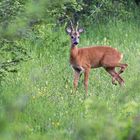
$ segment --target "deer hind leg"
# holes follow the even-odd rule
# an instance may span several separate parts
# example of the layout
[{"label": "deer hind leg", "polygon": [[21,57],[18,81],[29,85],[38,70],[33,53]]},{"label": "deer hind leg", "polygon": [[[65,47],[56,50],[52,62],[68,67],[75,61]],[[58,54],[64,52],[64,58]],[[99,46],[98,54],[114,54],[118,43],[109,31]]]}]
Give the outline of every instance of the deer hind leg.
[{"label": "deer hind leg", "polygon": [[120,69],[118,73],[119,74],[123,73],[127,67],[129,65],[125,64],[120,64],[117,66],[121,68]]},{"label": "deer hind leg", "polygon": [[115,72],[115,67],[111,68],[105,68],[105,69],[112,77],[112,83],[113,85],[117,85],[116,81],[117,77],[116,73]]},{"label": "deer hind leg", "polygon": [[116,80],[116,79],[113,75],[112,78],[112,83],[113,85],[117,85]]},{"label": "deer hind leg", "polygon": [[104,69],[112,76],[112,84],[116,85],[115,81],[119,81],[117,82],[122,86],[124,83],[124,81],[120,75],[115,71],[115,67],[108,67]]},{"label": "deer hind leg", "polygon": [[123,64],[119,63],[121,61],[122,57],[123,56],[119,57],[116,55],[107,55],[103,58],[102,63],[102,65],[106,67],[120,67],[120,69],[118,73],[119,74],[123,73],[127,67],[128,65],[127,64]]}]

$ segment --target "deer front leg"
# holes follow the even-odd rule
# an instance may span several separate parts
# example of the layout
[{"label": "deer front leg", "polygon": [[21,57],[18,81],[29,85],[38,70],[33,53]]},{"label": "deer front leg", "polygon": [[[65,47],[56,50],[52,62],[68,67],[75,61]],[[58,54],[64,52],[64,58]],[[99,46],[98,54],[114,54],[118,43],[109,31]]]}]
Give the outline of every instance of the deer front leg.
[{"label": "deer front leg", "polygon": [[76,91],[77,88],[80,75],[80,72],[74,71],[74,80],[73,85],[74,83],[74,88]]},{"label": "deer front leg", "polygon": [[84,85],[85,87],[86,95],[88,95],[88,82],[90,69],[86,69],[84,75]]}]

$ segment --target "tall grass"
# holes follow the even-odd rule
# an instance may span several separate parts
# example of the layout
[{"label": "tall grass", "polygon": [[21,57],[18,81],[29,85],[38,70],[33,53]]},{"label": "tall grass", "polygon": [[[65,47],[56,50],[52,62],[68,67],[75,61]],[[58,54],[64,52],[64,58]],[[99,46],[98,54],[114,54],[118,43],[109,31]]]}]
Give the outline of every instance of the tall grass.
[{"label": "tall grass", "polygon": [[140,29],[138,24],[131,22],[111,22],[107,25],[93,25],[85,30],[87,31],[81,36],[80,44],[79,47],[95,45],[109,45],[118,49],[124,54],[124,62],[128,64],[128,69],[121,75],[125,80],[125,87],[115,86],[111,85],[111,77],[101,68],[92,70],[90,74],[89,85],[89,97],[85,99],[85,92],[83,86],[83,76],[81,78],[77,92],[73,94],[73,87],[72,83],[73,77],[73,73],[69,63],[69,56],[70,42],[69,38],[66,34],[64,28],[55,29],[44,25],[39,26],[35,33],[30,35],[28,39],[17,41],[16,44],[25,47],[33,58],[27,62],[23,62],[19,67],[19,72],[16,74],[9,74],[1,84],[0,91],[0,133],[1,139],[6,140],[21,139],[19,140],[31,139],[70,140],[74,139],[77,140],[117,140],[132,139],[136,140],[140,139],[140,109],[139,111],[140,103],[140,90],[139,86],[140,78],[139,74],[140,70]]}]

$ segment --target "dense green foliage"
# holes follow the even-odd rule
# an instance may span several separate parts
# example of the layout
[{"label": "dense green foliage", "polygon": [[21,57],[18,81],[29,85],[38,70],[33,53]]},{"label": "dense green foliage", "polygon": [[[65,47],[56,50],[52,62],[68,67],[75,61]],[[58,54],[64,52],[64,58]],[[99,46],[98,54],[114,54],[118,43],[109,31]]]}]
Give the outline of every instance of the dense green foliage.
[{"label": "dense green foliage", "polygon": [[[16,139],[25,140],[29,139],[34,140],[42,139],[57,140],[123,140],[140,140],[140,88],[139,84],[140,80],[140,19],[139,8],[134,1],[118,0],[119,1],[107,0],[88,0],[72,0],[54,1],[44,0],[38,1],[27,0],[23,2],[22,0],[0,0],[0,22],[1,26],[0,33],[0,83],[0,139],[5,140],[11,140]],[[80,80],[78,90],[74,93],[72,84],[73,76],[72,70],[69,64],[69,56],[70,42],[69,38],[65,32],[66,25],[70,18],[74,21],[78,20],[85,28],[85,33],[81,35],[79,47],[94,45],[109,45],[118,49],[124,54],[124,62],[128,63],[128,68],[122,76],[126,82],[125,87],[113,86],[111,83],[111,77],[102,69],[95,69],[91,71],[89,83],[89,97],[85,98],[85,93],[83,85],[83,76]]]}]

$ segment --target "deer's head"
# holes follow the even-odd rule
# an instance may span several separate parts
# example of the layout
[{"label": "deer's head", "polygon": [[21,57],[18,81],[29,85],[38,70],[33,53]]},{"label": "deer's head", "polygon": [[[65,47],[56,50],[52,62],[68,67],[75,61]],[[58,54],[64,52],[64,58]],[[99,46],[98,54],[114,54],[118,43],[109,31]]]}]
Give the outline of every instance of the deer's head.
[{"label": "deer's head", "polygon": [[84,30],[82,28],[78,28],[78,22],[76,27],[75,30],[73,26],[71,22],[71,27],[66,28],[66,32],[68,33],[71,38],[72,45],[75,45],[73,46],[78,45],[80,36],[80,32],[81,34]]}]

